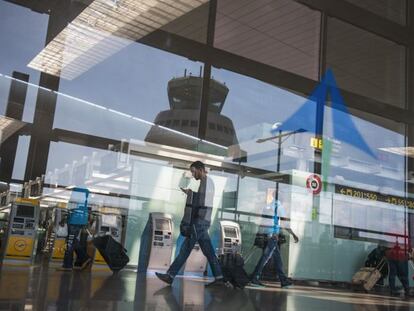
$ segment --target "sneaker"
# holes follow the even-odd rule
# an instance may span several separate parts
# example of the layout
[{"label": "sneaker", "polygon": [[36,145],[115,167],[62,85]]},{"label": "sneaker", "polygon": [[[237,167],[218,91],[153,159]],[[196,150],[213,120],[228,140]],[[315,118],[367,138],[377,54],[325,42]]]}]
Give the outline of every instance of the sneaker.
[{"label": "sneaker", "polygon": [[92,261],[92,260],[91,258],[87,258],[82,264],[80,268],[80,270],[83,270],[87,268]]},{"label": "sneaker", "polygon": [[60,267],[56,269],[56,271],[69,272],[73,271],[72,270],[72,268],[68,267]]},{"label": "sneaker", "polygon": [[266,285],[261,282],[257,279],[252,279],[250,283],[247,285],[254,287],[266,287]]},{"label": "sneaker", "polygon": [[289,288],[293,286],[293,283],[291,281],[287,280],[285,282],[281,283],[281,288]]},{"label": "sneaker", "polygon": [[169,285],[171,285],[173,283],[173,279],[169,274],[161,273],[155,272],[157,273],[155,273],[158,278]]}]

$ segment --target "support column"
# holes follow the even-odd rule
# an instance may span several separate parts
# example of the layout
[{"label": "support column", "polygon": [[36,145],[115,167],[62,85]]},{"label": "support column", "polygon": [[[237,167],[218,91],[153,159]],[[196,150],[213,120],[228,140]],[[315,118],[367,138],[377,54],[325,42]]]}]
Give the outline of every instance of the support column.
[{"label": "support column", "polygon": [[[23,116],[24,107],[27,94],[27,83],[29,80],[29,75],[14,71],[11,76],[16,79],[11,81],[5,116],[13,119],[21,121]],[[19,136],[19,130],[0,145],[0,181],[8,183],[11,181],[16,154]]]},{"label": "support column", "polygon": [[[34,179],[46,173],[47,163],[52,133],[54,117],[56,106],[57,94],[52,91],[58,91],[59,87],[60,78],[45,73],[41,73],[38,92],[36,101],[36,105],[28,155],[24,180]],[[71,1],[65,0],[58,3],[50,12],[45,46],[67,25],[71,17]]]},{"label": "support column", "polygon": [[[414,89],[413,85],[414,81],[414,43],[411,43],[406,49],[406,108],[409,112],[414,112]],[[409,195],[414,193],[414,158],[406,154],[405,163],[406,176],[405,181],[406,198]],[[413,211],[409,211],[406,206],[405,220],[408,228],[408,236],[411,247],[414,247],[414,215]],[[407,1],[407,26],[412,36],[414,36],[414,3]],[[410,147],[414,146],[414,124],[406,124],[406,140],[405,138],[406,147]]]},{"label": "support column", "polygon": [[[200,139],[204,139],[206,135],[208,119],[208,107],[210,95],[211,62],[210,58],[208,55],[204,65],[203,79],[200,108],[199,121],[198,136]],[[215,24],[216,20],[217,0],[210,0],[209,5],[209,12],[207,30],[207,46],[213,47],[214,43]]]}]

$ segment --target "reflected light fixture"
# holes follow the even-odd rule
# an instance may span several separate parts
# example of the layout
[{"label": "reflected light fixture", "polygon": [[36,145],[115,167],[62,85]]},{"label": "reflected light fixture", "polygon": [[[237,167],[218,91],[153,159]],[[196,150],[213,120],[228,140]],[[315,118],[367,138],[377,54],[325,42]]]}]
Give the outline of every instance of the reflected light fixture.
[{"label": "reflected light fixture", "polygon": [[414,147],[406,146],[408,147],[395,147],[377,148],[380,150],[391,153],[403,156],[406,156],[414,158]]},{"label": "reflected light fixture", "polygon": [[114,54],[131,43],[136,41],[171,22],[207,2],[207,0],[101,0],[95,0],[59,33],[28,65],[31,68],[56,76],[71,80],[85,72],[108,57]]}]

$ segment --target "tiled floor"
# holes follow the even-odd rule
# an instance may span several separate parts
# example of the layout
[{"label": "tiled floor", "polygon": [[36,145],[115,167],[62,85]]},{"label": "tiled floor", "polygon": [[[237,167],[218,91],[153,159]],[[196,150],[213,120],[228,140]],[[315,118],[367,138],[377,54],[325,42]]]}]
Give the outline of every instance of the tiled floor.
[{"label": "tiled floor", "polygon": [[45,267],[27,268],[4,268],[0,272],[0,310],[97,310],[101,311],[112,310],[265,310],[332,310],[336,311],[349,310],[414,310],[414,299],[410,300],[377,295],[338,290],[298,286],[288,289],[282,289],[276,284],[264,289],[248,288],[241,290],[236,290],[224,288],[216,289],[205,288],[205,284],[202,279],[189,279],[177,278],[172,287],[167,286],[153,276],[137,277],[137,273],[130,271],[122,271],[116,278],[108,272],[99,271],[85,272],[59,272],[54,269]]}]

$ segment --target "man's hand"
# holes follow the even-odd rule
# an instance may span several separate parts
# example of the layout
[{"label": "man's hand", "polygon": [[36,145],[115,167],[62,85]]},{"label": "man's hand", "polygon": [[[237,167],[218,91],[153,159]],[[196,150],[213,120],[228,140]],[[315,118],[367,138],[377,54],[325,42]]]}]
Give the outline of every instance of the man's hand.
[{"label": "man's hand", "polygon": [[279,234],[275,233],[273,233],[271,237],[273,239],[276,241],[280,240],[279,239]]},{"label": "man's hand", "polygon": [[288,228],[288,229],[285,230],[290,234],[291,234],[294,239],[294,242],[297,243],[299,242],[299,239],[296,235],[292,230],[293,229]]},{"label": "man's hand", "polygon": [[181,191],[182,191],[186,194],[188,195],[191,191],[190,189],[180,187]]},{"label": "man's hand", "polygon": [[299,241],[299,238],[295,235],[293,235],[294,241],[296,243],[300,242]]}]

